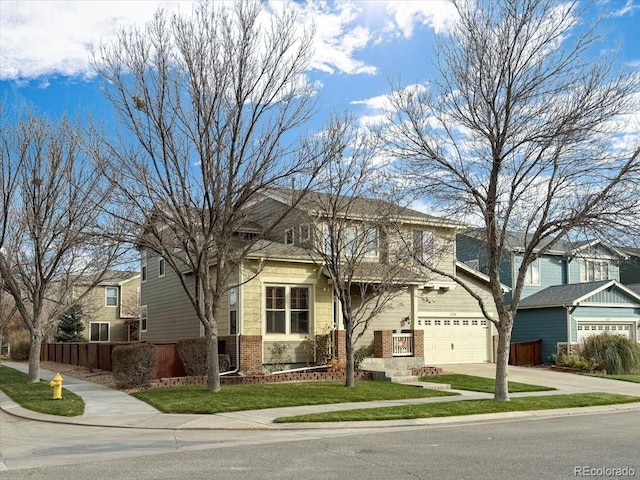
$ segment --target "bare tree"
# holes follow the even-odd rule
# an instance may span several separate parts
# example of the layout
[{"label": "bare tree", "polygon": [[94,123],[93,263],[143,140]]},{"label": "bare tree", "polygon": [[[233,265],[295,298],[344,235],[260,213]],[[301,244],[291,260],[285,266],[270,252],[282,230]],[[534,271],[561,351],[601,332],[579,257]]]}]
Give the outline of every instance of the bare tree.
[{"label": "bare tree", "polygon": [[[169,267],[176,272],[205,332],[208,349],[208,388],[215,393],[220,389],[217,337],[220,300],[237,283],[236,268],[260,238],[266,237],[280,218],[255,218],[250,209],[265,187],[287,184],[298,178],[297,190],[302,194],[317,168],[313,157],[305,157],[292,133],[310,119],[314,109],[312,92],[303,75],[310,61],[312,33],[299,31],[293,11],[271,12],[259,1],[227,3],[203,2],[192,15],[176,15],[169,18],[160,10],[144,30],[122,31],[115,42],[102,48],[95,60],[96,71],[104,78],[107,98],[115,108],[120,122],[133,137],[133,146],[123,142],[112,143],[105,149],[105,171],[122,194],[124,201],[136,207],[138,215],[129,215],[130,226],[127,231],[137,235],[144,228],[144,234],[136,238],[139,246],[165,258]],[[261,234],[239,238],[236,234],[258,219],[261,225]]]},{"label": "bare tree", "polygon": [[[619,116],[633,111],[633,95],[639,92],[637,73],[614,72],[614,57],[609,51],[591,59],[599,38],[594,30],[579,31],[581,15],[576,2],[560,4],[546,0],[501,0],[481,2],[455,2],[459,18],[451,33],[441,41],[436,55],[439,77],[426,86],[419,85],[396,91],[392,98],[391,127],[386,132],[389,148],[401,160],[402,171],[421,195],[429,197],[443,209],[481,227],[488,251],[490,286],[498,317],[486,316],[496,327],[499,335],[495,399],[508,400],[507,373],[511,332],[528,266],[562,238],[586,232],[604,234],[637,226],[639,207],[640,151],[636,137],[622,151],[611,148],[616,140]],[[523,232],[520,263],[509,303],[505,301],[500,283],[500,268],[509,231]]]},{"label": "bare tree", "polygon": [[102,235],[111,221],[100,214],[100,206],[109,202],[110,189],[79,148],[82,143],[79,129],[63,118],[54,124],[41,117],[29,113],[15,120],[4,117],[4,126],[0,135],[1,148],[0,189],[0,272],[5,289],[11,296],[30,333],[29,382],[39,382],[40,347],[47,334],[53,331],[55,319],[71,304],[74,279],[90,271],[96,280],[121,253],[121,246],[104,241]]},{"label": "bare tree", "polygon": [[411,270],[411,258],[407,255],[401,256],[401,252],[407,252],[401,241],[399,251],[390,251],[389,238],[399,233],[401,213],[406,211],[389,201],[390,192],[385,181],[383,164],[378,162],[376,146],[371,136],[355,127],[353,117],[347,116],[332,118],[323,133],[317,137],[317,150],[326,156],[325,167],[319,176],[319,183],[323,186],[320,192],[309,193],[302,201],[308,211],[314,212],[316,230],[314,240],[305,245],[312,257],[317,259],[330,279],[336,298],[339,302],[345,333],[346,355],[346,387],[353,387],[355,383],[355,351],[358,340],[365,334],[371,322],[391,305],[392,300],[407,290],[407,285],[418,278],[417,272]]}]

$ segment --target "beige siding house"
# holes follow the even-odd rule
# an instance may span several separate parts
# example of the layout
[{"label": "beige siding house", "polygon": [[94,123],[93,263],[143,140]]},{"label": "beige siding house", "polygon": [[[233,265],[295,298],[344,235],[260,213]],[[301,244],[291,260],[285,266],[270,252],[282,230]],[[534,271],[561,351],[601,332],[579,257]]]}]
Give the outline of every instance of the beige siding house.
[{"label": "beige siding house", "polygon": [[[111,271],[83,298],[82,307],[86,320],[86,327],[84,335],[90,342],[113,342],[138,341],[139,316],[140,276],[139,272],[121,271]],[[76,292],[84,288],[81,282],[77,282],[74,288]]]},{"label": "beige siding house", "polygon": [[[364,225],[375,225],[373,254],[365,259],[371,265],[405,261],[412,278],[402,280],[402,290],[372,322],[355,347],[370,346],[372,351],[380,338],[391,339],[378,355],[409,358],[412,365],[492,361],[492,332],[475,299],[454,280],[458,277],[467,281],[482,296],[489,299],[487,279],[455,260],[455,237],[464,225],[389,204],[374,204],[372,200],[359,199],[353,220]],[[279,227],[257,242],[252,251],[236,268],[236,284],[224,298],[218,321],[218,330],[222,351],[233,356],[233,367],[245,373],[257,373],[317,364],[313,343],[318,336],[330,335],[333,357],[344,360],[344,333],[340,310],[325,266],[308,247],[323,229],[323,216],[315,207],[312,198],[299,203],[295,209],[284,217]],[[175,273],[164,267],[162,259],[143,250],[141,280],[141,341],[174,342],[183,338],[202,336],[204,332]],[[261,217],[279,215],[290,206],[287,191],[279,190],[267,194],[252,207],[256,213],[252,223],[258,224]],[[419,248],[424,255],[429,255],[441,275],[411,264],[407,249]],[[388,209],[391,205],[397,213],[392,226],[373,222],[382,206]]]}]

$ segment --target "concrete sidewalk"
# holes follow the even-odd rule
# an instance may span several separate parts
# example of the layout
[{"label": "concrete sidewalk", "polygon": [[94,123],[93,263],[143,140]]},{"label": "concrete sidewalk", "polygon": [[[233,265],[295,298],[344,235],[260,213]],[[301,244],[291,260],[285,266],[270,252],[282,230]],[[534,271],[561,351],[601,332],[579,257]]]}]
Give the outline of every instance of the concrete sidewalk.
[{"label": "concrete sidewalk", "polygon": [[[125,393],[96,384],[66,376],[64,380],[64,388],[82,397],[85,404],[85,413],[78,417],[63,417],[43,414],[24,409],[0,391],[0,409],[10,414],[39,421],[67,424],[127,428],[185,430],[201,430],[205,429],[228,430],[234,429],[251,430],[278,430],[336,428],[350,429],[401,426],[436,425],[455,423],[466,423],[511,418],[545,417],[561,415],[640,409],[640,403],[584,408],[477,415],[458,417],[429,418],[391,421],[273,424],[274,419],[287,416],[362,408],[370,408],[491,398],[491,394],[473,392],[455,391],[461,395],[449,397],[349,403],[278,408],[207,415],[164,414],[145,403]],[[606,392],[640,396],[640,384],[587,377],[536,369],[524,369],[531,372],[519,372],[522,368],[512,367],[509,376],[510,380],[555,387],[557,391],[512,394],[511,397],[586,392]],[[447,371],[489,377],[496,365],[486,364],[448,365],[442,367]],[[27,364],[2,361],[2,365],[27,373]],[[40,369],[42,379],[52,378],[55,373]]]}]

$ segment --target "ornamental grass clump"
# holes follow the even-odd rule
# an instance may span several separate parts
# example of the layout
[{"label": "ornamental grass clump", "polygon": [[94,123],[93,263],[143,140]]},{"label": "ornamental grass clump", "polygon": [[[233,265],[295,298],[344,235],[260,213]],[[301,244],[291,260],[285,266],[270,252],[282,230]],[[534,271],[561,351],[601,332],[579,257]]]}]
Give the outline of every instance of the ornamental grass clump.
[{"label": "ornamental grass clump", "polygon": [[613,335],[608,333],[604,333],[599,335],[586,338],[580,346],[579,351],[580,356],[592,360],[596,366],[596,370],[601,370],[613,375],[630,374],[640,372],[640,345],[627,337],[622,335]]}]

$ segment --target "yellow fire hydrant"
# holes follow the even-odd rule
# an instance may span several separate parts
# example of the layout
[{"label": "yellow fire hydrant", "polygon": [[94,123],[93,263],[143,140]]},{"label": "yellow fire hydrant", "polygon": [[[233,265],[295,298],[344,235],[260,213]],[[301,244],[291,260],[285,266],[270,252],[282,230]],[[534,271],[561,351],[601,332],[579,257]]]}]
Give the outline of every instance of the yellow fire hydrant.
[{"label": "yellow fire hydrant", "polygon": [[63,379],[62,377],[58,372],[54,377],[50,383],[50,386],[53,392],[53,399],[62,399],[62,389]]}]

